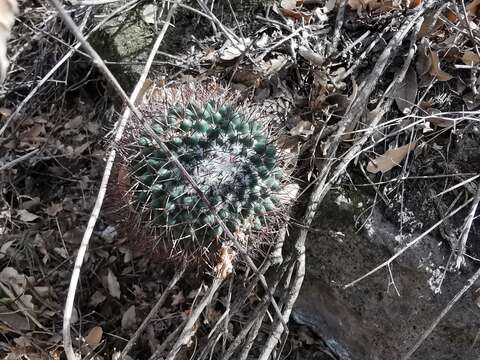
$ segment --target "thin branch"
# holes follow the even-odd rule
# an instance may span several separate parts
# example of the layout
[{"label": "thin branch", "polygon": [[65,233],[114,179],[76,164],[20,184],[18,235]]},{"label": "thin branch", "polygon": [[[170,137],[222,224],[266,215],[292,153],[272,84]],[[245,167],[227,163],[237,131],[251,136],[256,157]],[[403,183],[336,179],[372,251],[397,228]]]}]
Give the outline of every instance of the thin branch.
[{"label": "thin branch", "polygon": [[175,343],[167,356],[165,360],[173,360],[182,347],[183,346],[189,343],[191,338],[195,332],[194,327],[203,310],[210,304],[214,295],[224,280],[218,277],[215,277],[212,284],[209,288],[207,292],[202,300],[195,309],[193,309],[191,314],[180,335],[178,339]]},{"label": "thin branch", "polygon": [[145,329],[149,322],[151,318],[157,314],[160,308],[164,303],[166,299],[170,292],[176,284],[183,274],[185,270],[186,264],[182,264],[182,265],[177,271],[165,290],[163,292],[161,296],[155,305],[151,310],[142,323],[138,328],[125,347],[119,356],[118,360],[124,359]]},{"label": "thin branch", "polygon": [[0,167],[0,171],[3,171],[13,167],[19,163],[26,160],[34,155],[39,152],[39,149],[37,148],[13,160],[8,163],[1,166]]},{"label": "thin branch", "polygon": [[409,360],[414,353],[423,343],[433,331],[440,322],[450,310],[473,285],[477,281],[480,276],[480,267],[472,277],[468,280],[466,284],[454,297],[447,305],[429,327],[422,335],[412,348],[400,360]]},{"label": "thin branch", "polygon": [[373,269],[359,278],[345,285],[343,288],[346,289],[353,286],[357,283],[373,274],[384,267],[389,265],[396,259],[430,233],[439,226],[447,219],[454,215],[467,206],[474,199],[470,199],[463,204],[433,225],[428,229],[413,240],[411,241],[404,247],[386,261]]}]

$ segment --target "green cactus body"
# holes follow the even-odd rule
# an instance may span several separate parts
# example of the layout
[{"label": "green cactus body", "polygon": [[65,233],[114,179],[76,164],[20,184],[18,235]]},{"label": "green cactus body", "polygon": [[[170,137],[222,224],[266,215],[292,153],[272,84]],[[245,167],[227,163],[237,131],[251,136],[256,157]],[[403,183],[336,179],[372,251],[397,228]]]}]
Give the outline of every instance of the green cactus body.
[{"label": "green cactus body", "polygon": [[[275,198],[283,172],[279,164],[277,148],[265,133],[263,128],[259,122],[246,116],[229,105],[218,104],[212,101],[200,105],[192,104],[182,107],[175,105],[168,109],[165,119],[156,119],[154,130],[182,164],[230,230],[247,234],[260,230],[268,224],[268,218],[279,206]],[[181,175],[179,171],[163,152],[154,145],[154,141],[147,136],[142,136],[137,139],[133,159],[130,163],[130,179],[133,186],[133,205],[146,225],[154,230],[165,229],[164,233],[182,240],[176,243],[186,244],[185,248],[199,246],[208,247],[213,240],[221,240],[224,234],[214,217],[193,188]]]}]

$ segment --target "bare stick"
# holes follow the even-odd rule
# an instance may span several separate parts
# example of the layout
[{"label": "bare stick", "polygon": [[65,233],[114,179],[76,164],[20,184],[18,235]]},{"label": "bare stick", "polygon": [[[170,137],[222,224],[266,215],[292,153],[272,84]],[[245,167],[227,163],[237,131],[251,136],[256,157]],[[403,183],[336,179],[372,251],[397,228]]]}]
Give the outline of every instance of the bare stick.
[{"label": "bare stick", "polygon": [[171,360],[175,359],[176,355],[183,345],[189,344],[191,338],[195,332],[194,326],[200,316],[202,312],[208,304],[210,304],[214,295],[220,286],[223,282],[223,278],[215,277],[212,284],[208,290],[207,294],[204,297],[198,306],[193,310],[178,339],[172,347],[171,351],[170,351],[165,360]]},{"label": "bare stick", "polygon": [[456,267],[459,268],[465,264],[465,260],[464,255],[466,248],[468,238],[473,222],[478,206],[480,202],[480,182],[477,186],[477,191],[474,197],[474,201],[473,202],[469,213],[465,221],[457,247],[456,252]]},{"label": "bare stick", "polygon": [[413,240],[409,242],[409,243],[386,261],[373,269],[359,278],[347,284],[342,288],[346,289],[351,287],[362,280],[368,277],[377,271],[390,264],[397,258],[403,254],[406,251],[417,243],[440,225],[447,219],[454,215],[467,206],[473,199],[469,200],[433,225],[428,229]]},{"label": "bare stick", "polygon": [[[288,323],[293,306],[296,301],[302,285],[305,274],[305,243],[307,230],[305,230],[305,236],[299,238],[295,244],[295,252],[297,257],[296,262],[292,264],[296,269],[293,280],[293,282],[288,291],[285,301],[284,310],[282,314],[282,320]],[[259,360],[268,360],[271,354],[281,337],[282,333],[281,323],[277,320],[274,324],[270,335],[258,359]]]},{"label": "bare stick", "polygon": [[2,171],[13,167],[17,164],[25,160],[26,160],[34,155],[39,152],[39,149],[37,148],[13,160],[8,163],[1,166],[0,167],[0,171]]},{"label": "bare stick", "polygon": [[159,309],[164,303],[166,299],[170,292],[184,273],[186,264],[182,264],[168,285],[155,305],[151,310],[142,323],[138,328],[121,353],[118,360],[123,360],[143,332],[151,318],[157,314]]},{"label": "bare stick", "polygon": [[[117,142],[122,138],[123,132],[127,121],[130,116],[130,109],[141,118],[140,114],[133,104],[140,93],[158,49],[169,26],[170,22],[179,0],[173,5],[168,14],[164,26],[153,47],[141,76],[130,98],[128,98],[126,94],[104,63],[100,57],[85,39],[78,29],[73,21],[57,0],[50,0],[52,4],[57,10],[64,21],[80,42],[92,56],[99,67],[110,81],[121,96],[129,106],[125,111],[116,130],[114,141]],[[71,316],[73,311],[75,295],[84,258],[94,228],[102,206],[114,161],[116,156],[116,151],[114,146],[109,154],[98,195],[79,249],[72,274],[64,312],[63,333],[64,347],[68,360],[78,360],[73,350],[70,330]]]},{"label": "bare stick", "polygon": [[480,276],[480,267],[472,277],[468,280],[466,284],[455,296],[447,305],[429,327],[422,335],[412,348],[400,360],[409,360],[414,353],[422,344],[428,337],[440,322],[450,310],[466,292],[470,289]]}]

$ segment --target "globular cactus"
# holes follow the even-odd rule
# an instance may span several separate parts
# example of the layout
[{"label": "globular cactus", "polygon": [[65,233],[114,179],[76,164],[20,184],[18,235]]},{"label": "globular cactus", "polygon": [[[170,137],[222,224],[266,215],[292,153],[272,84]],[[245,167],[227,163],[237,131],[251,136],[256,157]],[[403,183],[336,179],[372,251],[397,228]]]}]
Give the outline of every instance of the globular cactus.
[{"label": "globular cactus", "polygon": [[[272,231],[280,209],[285,205],[279,195],[287,177],[282,165],[281,152],[270,137],[266,126],[258,118],[220,100],[201,101],[166,105],[161,113],[151,115],[150,120],[152,129],[184,167],[229,229],[243,240],[243,245],[258,247],[260,242],[253,239]],[[127,146],[126,157],[130,199],[130,208],[137,214],[142,226],[170,251],[174,249],[187,255],[208,253],[224,241],[228,240],[209,209],[169,157],[144,131],[137,131],[130,139],[131,143]]]}]

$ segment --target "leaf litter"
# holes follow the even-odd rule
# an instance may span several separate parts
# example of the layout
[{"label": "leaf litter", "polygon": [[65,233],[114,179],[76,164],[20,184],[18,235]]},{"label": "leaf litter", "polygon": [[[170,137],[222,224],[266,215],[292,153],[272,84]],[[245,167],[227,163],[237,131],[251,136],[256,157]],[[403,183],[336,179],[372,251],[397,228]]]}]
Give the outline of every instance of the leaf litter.
[{"label": "leaf litter", "polygon": [[[183,61],[159,69],[167,74],[178,73],[178,63],[188,64],[188,71],[181,71],[182,79],[204,80],[215,72],[247,98],[254,92],[258,101],[285,115],[284,133],[280,134],[281,142],[299,159],[308,159],[304,165],[313,178],[317,168],[310,169],[310,158],[322,158],[324,148],[362,89],[354,90],[372,69],[386,42],[400,25],[404,10],[418,7],[423,1],[398,1],[348,0],[339,49],[332,57],[324,51],[330,47],[338,6],[337,1],[277,1],[270,14],[262,7],[249,9],[246,17],[240,17],[242,35],[233,21],[229,25],[236,36],[230,40],[218,28],[203,39],[196,35],[190,44],[192,51],[173,53]],[[31,332],[39,327],[29,316],[50,329],[60,323],[64,298],[76,252],[97,192],[106,147],[105,128],[111,125],[107,116],[114,109],[105,101],[80,94],[66,96],[60,83],[39,93],[35,105],[2,135],[0,167],[35,149],[42,152],[5,173],[3,193],[9,195],[0,207],[0,234],[6,237],[0,248],[0,260],[10,264],[0,281],[19,297],[28,316],[14,303],[15,318],[0,320],[14,330],[26,331],[27,336],[9,333],[13,349],[10,355],[23,352],[32,358],[36,356],[31,343],[40,337]],[[410,159],[408,166],[420,173],[431,162],[441,167],[445,161],[437,154],[447,150],[449,138],[464,125],[455,114],[443,116],[450,112],[460,113],[466,107],[473,111],[479,108],[478,79],[472,69],[479,64],[478,54],[466,35],[463,18],[451,7],[438,14],[430,11],[416,41],[418,49],[402,82],[396,86],[393,97],[395,105],[385,117],[387,124],[377,127],[367,143],[375,149],[358,156],[356,164],[365,165],[372,179],[379,173],[392,180],[403,170],[404,160]],[[134,331],[165,286],[167,275],[163,269],[151,270],[147,261],[129,250],[113,225],[102,219],[88,251],[76,323],[81,321],[89,351],[104,343],[108,350],[125,345],[107,334],[112,330],[127,336]],[[175,318],[189,315],[199,292],[191,284],[183,283],[174,289],[169,302],[158,312],[163,321],[154,322],[152,332],[160,338],[174,328]],[[5,86],[11,89],[39,78],[21,78],[20,68],[32,68],[33,58],[25,55],[12,62]],[[417,140],[412,142],[411,134],[388,122],[398,116],[425,117],[432,130],[425,134],[419,124],[411,127]],[[372,113],[389,81],[399,73],[401,63],[397,61],[386,74],[361,112]],[[341,138],[344,151],[361,133],[367,115],[348,127]],[[0,110],[0,128],[16,108],[15,90],[11,90]],[[36,55],[37,47],[25,50],[17,46],[23,45],[14,28],[8,48],[9,57],[22,50]],[[222,313],[214,307],[208,307],[204,320],[196,326],[212,326]],[[44,11],[33,5],[33,13],[28,14],[40,29],[44,25]],[[480,2],[475,0],[466,3],[467,14],[478,21]],[[294,197],[301,191],[296,183],[281,196]],[[39,69],[40,77],[56,63],[45,56],[45,69]],[[152,25],[155,20],[151,11],[143,13],[145,22]],[[390,132],[400,131],[395,146],[391,148]],[[301,332],[298,341],[311,344],[316,342]],[[450,90],[458,80],[464,86],[454,95]],[[204,28],[213,29],[212,23],[196,19]],[[0,41],[0,54],[4,54],[8,43]],[[4,72],[6,61],[4,56],[0,61],[0,69]],[[369,47],[380,36],[383,44]],[[36,287],[47,308],[33,292]],[[427,108],[417,103],[421,99],[430,103]],[[228,278],[231,269],[228,265],[222,272]],[[402,59],[407,50],[403,47],[397,59]],[[143,342],[137,349],[141,352],[148,348]],[[463,165],[455,159],[451,162],[459,167]],[[462,42],[453,41],[457,35],[462,38]],[[75,80],[81,82],[86,73]],[[454,55],[453,46],[460,48]],[[71,7],[73,13],[80,9]]]}]

